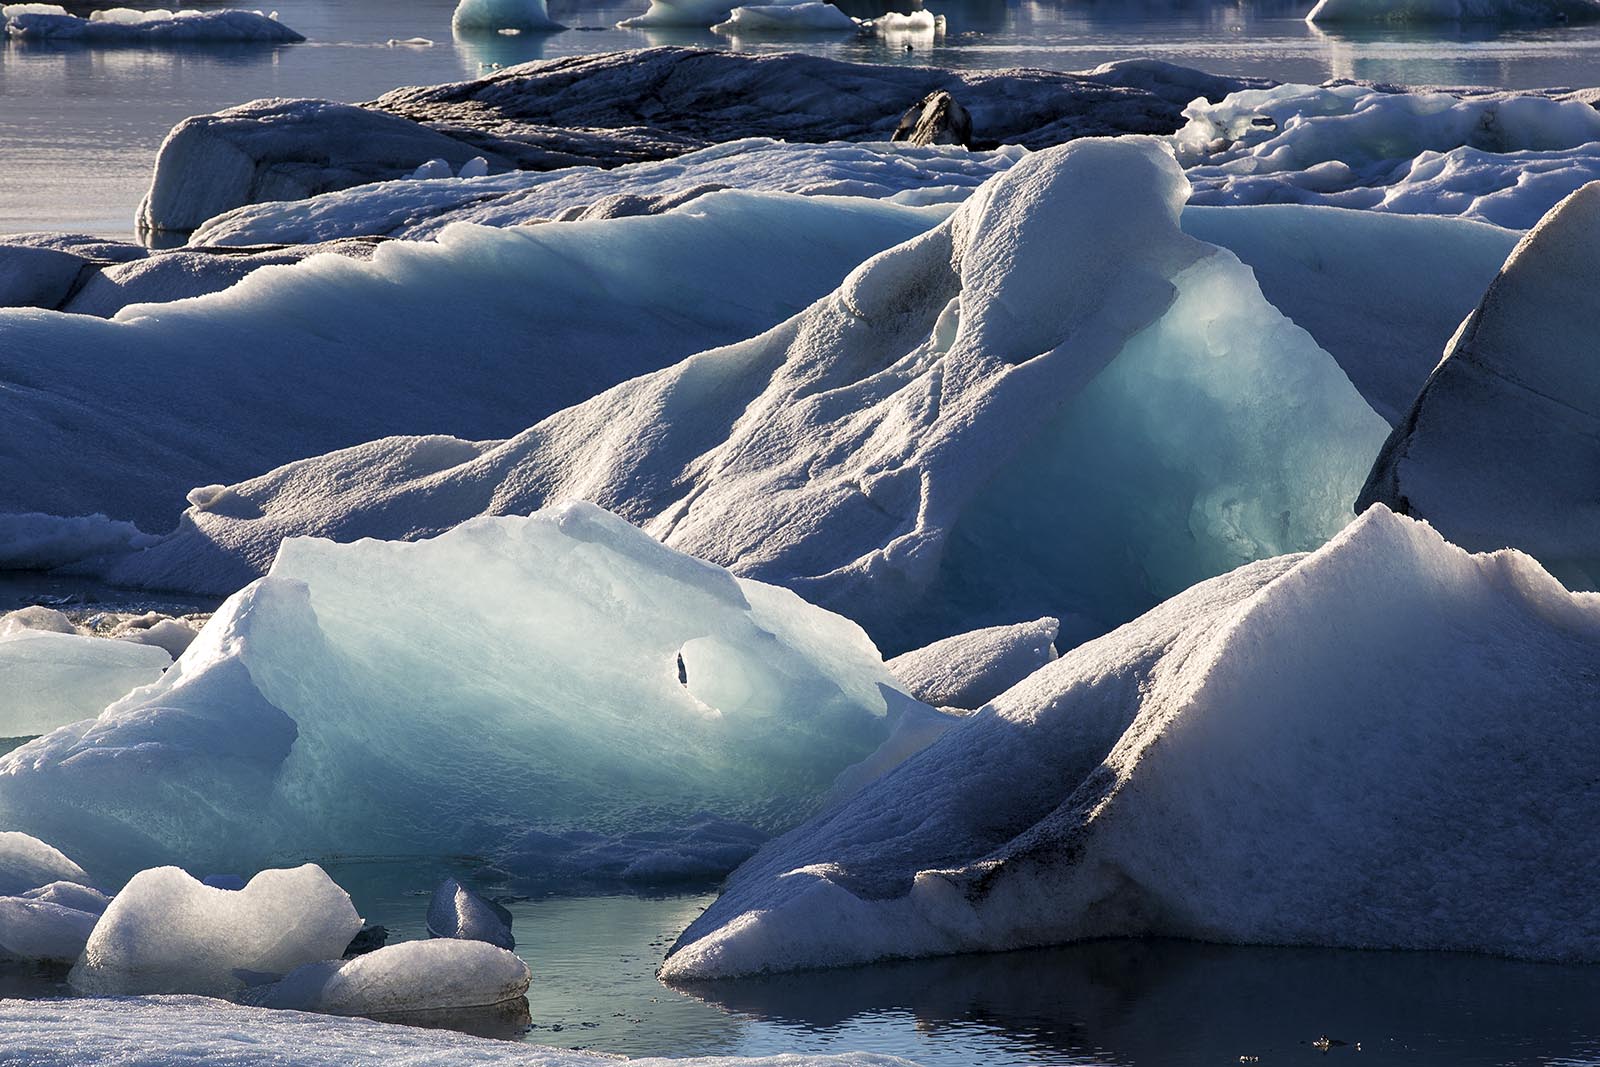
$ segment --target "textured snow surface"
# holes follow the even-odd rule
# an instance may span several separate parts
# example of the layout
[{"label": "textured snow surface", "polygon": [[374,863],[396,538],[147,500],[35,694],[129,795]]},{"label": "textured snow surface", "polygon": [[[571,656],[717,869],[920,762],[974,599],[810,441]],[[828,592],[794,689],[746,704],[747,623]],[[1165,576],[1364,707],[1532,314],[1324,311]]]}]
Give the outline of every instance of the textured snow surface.
[{"label": "textured snow surface", "polygon": [[42,734],[57,727],[95,715],[130,690],[156,681],[173,660],[166,650],[148,644],[32,629],[4,633],[5,620],[0,618],[0,738]]},{"label": "textured snow surface", "polygon": [[551,31],[565,28],[550,18],[545,0],[459,0],[452,17],[452,27],[458,31],[476,32],[513,30],[518,31]]},{"label": "textured snow surface", "polygon": [[1510,545],[1531,553],[1572,588],[1600,588],[1600,366],[1594,338],[1600,303],[1591,280],[1600,262],[1600,183],[1593,183],[1564,200],[1514,250],[1385,447],[1362,495],[1362,505],[1376,501],[1428,520],[1452,540],[1479,551]]},{"label": "textured snow surface", "polygon": [[303,36],[274,19],[258,11],[233,10],[169,10],[139,11],[123,8],[96,11],[88,20],[71,14],[58,5],[22,4],[0,8],[6,36],[27,40],[55,40],[80,41],[95,44],[165,44],[257,42],[268,43],[292,43],[306,40]]},{"label": "textured snow surface", "polygon": [[934,706],[976,709],[1057,658],[1054,643],[1061,627],[1057,619],[1044,618],[1030,622],[986,628],[946,638],[888,661],[886,665],[916,698]]},{"label": "textured snow surface", "polygon": [[[627,378],[765,329],[824,294],[865,257],[926,229],[937,210],[863,201],[722,192],[665,215],[501,230],[462,226],[433,243],[387,242],[366,263],[334,255],[257,271],[228,291],[176,304],[125,308],[111,321],[39,311],[0,310],[0,512],[101,513],[159,532],[172,528],[192,487],[239,480],[294,459],[394,433],[443,432],[475,437],[507,435]],[[455,465],[465,449],[438,442],[409,452],[415,470]],[[216,498],[209,505],[218,512],[244,516],[241,501]]]},{"label": "textured snow surface", "polygon": [[[1182,235],[1176,220],[1188,188],[1167,150],[1151,139],[1085,140],[1027,157],[966,201],[944,225],[864,263],[832,294],[770,332],[624,384],[503,442],[379,441],[284,468],[227,490],[233,507],[191,509],[175,537],[116,568],[117,580],[164,584],[247,579],[286,534],[404,537],[445,529],[478,513],[525,512],[566,497],[584,497],[625,515],[677,549],[779,585],[859,621],[891,653],[980,626],[1050,615],[1078,636],[1107,630],[1194,582],[1257,558],[1316,547],[1350,519],[1350,506],[1387,430],[1332,358],[1263,299],[1249,270],[1228,252]],[[408,454],[437,448],[449,461],[418,464]]]},{"label": "textured snow surface", "polygon": [[123,872],[160,861],[249,870],[274,854],[422,852],[449,856],[501,847],[528,830],[606,834],[675,829],[705,812],[770,829],[787,828],[813,811],[840,772],[873,753],[901,719],[950,721],[889,688],[895,684],[861,629],[780,589],[750,582],[664,547],[634,527],[588,504],[570,504],[531,517],[478,519],[430,541],[339,545],[308,538],[286,542],[269,576],[230,599],[157,686],[135,692],[100,716],[34,740],[0,760],[0,821],[29,828],[91,860],[94,871]]},{"label": "textured snow surface", "polygon": [[1536,23],[1590,21],[1600,17],[1600,4],[1592,0],[1320,0],[1307,17],[1307,22],[1316,23],[1496,21],[1501,22],[1532,22]]},{"label": "textured snow surface", "polygon": [[176,866],[139,871],[117,894],[96,925],[69,979],[74,988],[86,994],[188,993],[234,996],[243,986],[282,976],[310,962],[338,958],[363,925],[347,894],[313,863],[296,868],[261,871],[240,891],[205,886]]},{"label": "textured snow surface", "polygon": [[60,881],[86,885],[90,879],[83,869],[52,845],[24,833],[16,831],[0,831],[0,895],[16,896]]},{"label": "textured snow surface", "polygon": [[861,1053],[832,1056],[780,1056],[754,1059],[717,1057],[618,1061],[615,1057],[480,1038],[373,1021],[243,1007],[201,997],[166,996],[125,999],[0,1000],[0,1044],[9,1063],[22,1067],[306,1067],[439,1067],[468,1063],[485,1067],[611,1067],[622,1062],[637,1067],[908,1067],[906,1060]]},{"label": "textured snow surface", "polygon": [[1598,810],[1592,770],[1600,751],[1594,720],[1600,713],[1600,596],[1569,593],[1524,554],[1468,555],[1423,524],[1374,507],[1317,553],[1259,562],[1184,592],[1128,626],[1066,654],[836,810],[775,841],[734,875],[725,892],[685,934],[662,972],[668,978],[710,977],[1126,935],[1165,934],[1228,942],[1475,950],[1538,959],[1600,959],[1600,937],[1587,917],[1600,875],[1588,838]]},{"label": "textured snow surface", "polygon": [[340,1015],[374,1015],[483,1007],[525,996],[532,976],[527,963],[510,951],[482,941],[441,939],[389,945],[346,961],[336,958],[299,967],[274,984],[247,993],[247,1002],[264,1007]]},{"label": "textured snow surface", "polygon": [[190,244],[215,246],[314,242],[364,234],[421,240],[435,236],[447,225],[460,221],[499,226],[521,225],[539,220],[655,213],[722,187],[756,191],[864,197],[916,204],[958,202],[990,176],[1006,169],[1026,152],[1018,147],[977,153],[955,146],[918,147],[886,143],[789,144],[754,137],[667,159],[612,168],[574,167],[551,172],[518,172],[473,179],[456,178],[373,183],[308,199],[246,206],[210,219],[193,234]]},{"label": "textured snow surface", "polygon": [[1173,138],[1199,204],[1312,203],[1406,213],[1463,215],[1502,225],[1526,227],[1593,174],[1600,138],[1600,112],[1583,100],[1530,95],[1459,96],[1444,92],[1387,92],[1350,84],[1330,86],[1291,85],[1239,91],[1212,105],[1198,99],[1186,109],[1187,124]]}]

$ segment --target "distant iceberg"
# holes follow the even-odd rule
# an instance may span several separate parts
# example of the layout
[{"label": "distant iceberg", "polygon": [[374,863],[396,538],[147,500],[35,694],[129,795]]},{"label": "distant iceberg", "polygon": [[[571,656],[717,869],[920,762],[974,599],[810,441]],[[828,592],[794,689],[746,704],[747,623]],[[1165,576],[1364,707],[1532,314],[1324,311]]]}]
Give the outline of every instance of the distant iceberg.
[{"label": "distant iceberg", "polygon": [[305,37],[260,11],[234,10],[138,10],[126,8],[99,9],[83,19],[54,4],[29,3],[0,6],[5,35],[20,40],[78,41],[91,44],[171,44],[253,42],[268,43],[292,43],[304,41]]},{"label": "distant iceberg", "polygon": [[1480,22],[1527,23],[1578,22],[1600,19],[1600,4],[1593,0],[1320,0],[1305,19],[1312,24],[1376,23]]},{"label": "distant iceberg", "polygon": [[715,32],[732,35],[748,35],[789,34],[844,31],[853,33],[859,30],[858,22],[835,5],[817,0],[798,0],[792,3],[734,6],[727,21],[711,27]]},{"label": "distant iceberg", "polygon": [[549,17],[546,0],[459,0],[452,17],[452,27],[456,32],[497,31],[540,32],[557,31],[566,28]]}]

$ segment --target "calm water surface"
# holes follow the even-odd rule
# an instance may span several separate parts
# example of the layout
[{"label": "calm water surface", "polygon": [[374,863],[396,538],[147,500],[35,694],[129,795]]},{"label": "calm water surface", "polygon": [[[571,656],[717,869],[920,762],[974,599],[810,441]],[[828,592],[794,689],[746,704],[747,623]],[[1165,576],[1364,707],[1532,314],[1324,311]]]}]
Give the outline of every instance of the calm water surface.
[{"label": "calm water surface", "polygon": [[[648,0],[551,0],[551,13],[574,29],[549,35],[455,39],[449,30],[453,0],[274,0],[283,20],[310,38],[306,44],[274,47],[104,48],[40,44],[0,43],[0,232],[66,229],[114,235],[131,235],[133,213],[162,137],[180,119],[260,97],[313,97],[362,102],[397,86],[472,78],[496,64],[657,44],[689,44],[749,51],[796,49],[854,60],[970,67],[1029,66],[1072,70],[1126,57],[1151,56],[1215,71],[1306,81],[1351,77],[1416,84],[1493,85],[1517,88],[1599,82],[1600,27],[1577,27],[1515,32],[1397,31],[1353,37],[1317,31],[1301,19],[1311,4],[1268,0],[1238,6],[1206,3],[1047,3],[994,0],[929,0],[949,17],[950,34],[906,53],[902,44],[835,34],[754,40],[694,31],[627,31],[613,24],[644,9]],[[435,41],[432,47],[388,46],[388,41],[418,37]],[[846,5],[901,4],[910,0],[845,0]]]}]

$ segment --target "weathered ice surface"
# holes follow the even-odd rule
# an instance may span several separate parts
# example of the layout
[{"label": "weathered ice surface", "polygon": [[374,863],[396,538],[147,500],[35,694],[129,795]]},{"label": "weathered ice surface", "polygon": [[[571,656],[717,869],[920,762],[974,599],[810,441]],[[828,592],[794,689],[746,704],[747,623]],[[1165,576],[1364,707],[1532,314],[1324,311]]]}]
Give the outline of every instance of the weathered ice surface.
[{"label": "weathered ice surface", "polygon": [[987,628],[946,638],[889,660],[886,665],[917,699],[935,706],[974,710],[1057,658],[1054,642],[1061,626],[1055,618],[1042,618],[1031,622]]},{"label": "weathered ice surface", "polygon": [[1591,183],[1561,203],[1513,251],[1384,448],[1363,491],[1359,507],[1378,502],[1429,521],[1450,539],[1478,551],[1510,545],[1529,552],[1572,588],[1600,588],[1600,363],[1594,338],[1600,303],[1593,281],[1600,254],[1600,183]]},{"label": "weathered ice surface", "polygon": [[244,985],[282,976],[305,964],[339,956],[363,923],[345,893],[314,863],[297,868],[261,871],[240,891],[207,887],[176,867],[150,868],[135,875],[112,901],[95,928],[69,981],[85,994],[189,993],[234,996]]},{"label": "weathered ice surface", "polygon": [[98,914],[36,899],[0,896],[0,962],[18,962],[70,964],[78,959],[98,919]]},{"label": "weathered ice surface", "polygon": [[[501,442],[385,440],[297,464],[227,490],[238,507],[190,510],[177,535],[118,566],[118,581],[235,583],[263,564],[286,533],[407,538],[447,529],[473,514],[525,512],[562,498],[583,497],[619,512],[676,548],[780,585],[861,622],[891,654],[980,626],[1051,615],[1078,638],[1107,630],[1196,581],[1256,558],[1315,547],[1346,523],[1360,483],[1387,430],[1333,360],[1262,298],[1251,273],[1229,253],[1181,233],[1177,218],[1188,187],[1165,147],[1151,139],[1089,139],[1027,157],[968,199],[944,225],[864,263],[834,293],[770,332],[629,382]],[[451,459],[422,467],[409,453],[437,449]]]},{"label": "weathered ice surface", "polygon": [[1600,711],[1600,597],[1568,593],[1530,558],[1515,551],[1475,556],[1447,543],[1428,526],[1376,506],[1316,553],[1258,562],[1188,590],[1125,627],[1067,653],[837,809],[774,841],[731,879],[724,893],[683,936],[661,972],[668,979],[692,979],[1143,934],[1250,943],[1465,950],[1550,960],[1600,960],[1600,940],[1589,906],[1600,880],[1589,836],[1600,807],[1593,781]]},{"label": "weathered ice surface", "polygon": [[4,619],[0,619],[0,737],[18,737],[42,734],[57,727],[95,715],[134,688],[157,681],[173,660],[166,650],[149,644],[33,629],[4,632]]},{"label": "weathered ice surface", "polygon": [[16,831],[0,831],[0,895],[14,896],[58,882],[87,884],[90,878],[81,867],[52,845],[24,833]]},{"label": "weathered ice surface", "polygon": [[[158,685],[133,694],[100,715],[32,741],[0,760],[0,824],[30,827],[112,873],[175,860],[216,870],[251,870],[279,855],[517,854],[517,873],[540,873],[519,838],[528,831],[612,833],[679,830],[707,812],[770,831],[788,828],[819,807],[841,773],[870,756],[908,720],[945,725],[952,720],[902,695],[861,629],[780,589],[745,580],[673,550],[590,504],[568,504],[533,516],[479,519],[429,541],[341,545],[306,538],[285,543],[270,575],[230,599]],[[721,856],[726,837],[705,840],[703,854]]]},{"label": "weathered ice surface", "polygon": [[459,0],[452,17],[452,28],[458,32],[475,33],[491,33],[510,30],[525,32],[545,32],[559,30],[564,28],[549,17],[545,0]]},{"label": "weathered ice surface", "polygon": [[1082,75],[1028,70],[960,72],[921,67],[853,64],[798,54],[754,55],[677,47],[536,61],[476,81],[398,89],[361,108],[315,100],[261,101],[183,122],[164,142],[138,220],[146,229],[188,231],[225,210],[247,204],[304,197],[369,182],[407,177],[428,160],[440,157],[455,167],[480,154],[494,171],[510,168],[541,170],[584,164],[606,166],[671,157],[713,144],[754,136],[797,142],[889,140],[904,110],[935,91],[950,91],[971,114],[976,145],[1014,144],[1036,149],[1084,136],[1124,133],[1169,133],[1182,124],[1181,108],[1198,95],[1214,97],[1257,82],[1216,77],[1165,65],[1116,66]]},{"label": "weathered ice surface", "polygon": [[340,1015],[379,1015],[485,1007],[525,996],[532,976],[527,963],[505,948],[473,940],[431,940],[389,945],[347,961],[336,959],[302,965],[277,982],[246,994],[246,1002],[264,1007]]},{"label": "weathered ice surface", "polygon": [[447,878],[434,892],[427,912],[426,927],[431,937],[483,941],[508,950],[516,946],[511,930],[512,916],[507,909],[482,897],[453,878]]}]

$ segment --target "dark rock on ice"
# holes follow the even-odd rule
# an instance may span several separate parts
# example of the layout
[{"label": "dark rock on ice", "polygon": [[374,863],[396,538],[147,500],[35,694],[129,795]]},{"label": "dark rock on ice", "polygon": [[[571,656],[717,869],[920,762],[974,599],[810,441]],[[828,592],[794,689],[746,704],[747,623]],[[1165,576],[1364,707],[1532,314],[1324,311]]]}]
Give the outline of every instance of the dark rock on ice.
[{"label": "dark rock on ice", "polygon": [[930,94],[905,112],[892,137],[893,141],[919,145],[950,144],[970,146],[972,142],[972,127],[971,116],[950,93],[941,90]]}]

